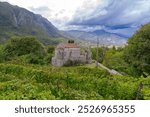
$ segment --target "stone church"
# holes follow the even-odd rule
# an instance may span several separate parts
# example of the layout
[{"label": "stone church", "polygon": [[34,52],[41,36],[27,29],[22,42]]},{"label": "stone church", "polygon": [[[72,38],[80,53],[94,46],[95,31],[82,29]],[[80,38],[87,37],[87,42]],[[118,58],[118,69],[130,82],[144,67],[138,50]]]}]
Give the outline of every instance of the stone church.
[{"label": "stone church", "polygon": [[73,62],[77,61],[81,63],[91,63],[92,59],[91,57],[92,53],[91,54],[90,48],[85,48],[87,49],[83,48],[85,49],[82,48],[78,45],[73,42],[75,41],[69,40],[68,43],[60,43],[55,49],[55,54],[53,58],[52,59],[52,65],[55,66],[61,66],[65,65],[68,61],[73,61]]}]

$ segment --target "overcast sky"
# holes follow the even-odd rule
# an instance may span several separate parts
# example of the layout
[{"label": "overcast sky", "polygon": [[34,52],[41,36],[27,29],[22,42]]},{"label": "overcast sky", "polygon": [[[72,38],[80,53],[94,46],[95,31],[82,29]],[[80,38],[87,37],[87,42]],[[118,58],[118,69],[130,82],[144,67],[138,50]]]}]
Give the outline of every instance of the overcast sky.
[{"label": "overcast sky", "polygon": [[102,29],[111,32],[121,34],[126,36],[130,36],[142,25],[146,23],[150,22],[150,0],[0,0],[1,1],[8,1],[9,3],[23,7],[35,13],[40,14],[48,19],[57,27],[60,29],[77,29],[89,31],[98,30]]},{"label": "overcast sky", "polygon": [[[23,7],[29,10],[34,12],[35,13],[40,14],[50,20],[54,25],[58,26],[62,27],[60,26],[66,23],[71,20],[71,19],[75,13],[77,9],[81,7],[84,1],[87,1],[85,0],[0,0],[1,1],[6,1],[14,5],[19,5],[17,6]],[[94,1],[96,0],[91,0]]]}]

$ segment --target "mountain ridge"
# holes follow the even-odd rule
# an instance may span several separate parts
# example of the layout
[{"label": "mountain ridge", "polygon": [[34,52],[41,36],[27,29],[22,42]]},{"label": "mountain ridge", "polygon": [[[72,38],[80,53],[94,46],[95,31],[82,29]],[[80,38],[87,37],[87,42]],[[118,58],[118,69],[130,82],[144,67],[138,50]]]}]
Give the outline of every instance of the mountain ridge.
[{"label": "mountain ridge", "polygon": [[127,39],[124,37],[120,35],[118,35],[114,33],[107,32],[104,30],[96,30],[92,32],[87,32],[78,30],[62,31],[58,30],[52,23],[45,18],[38,14],[36,14],[24,8],[14,5],[12,5],[6,2],[0,2],[0,43],[7,41],[11,36],[34,36],[38,38],[42,43],[47,44],[55,45],[59,43],[61,41],[65,39],[72,39],[80,41],[85,41],[93,43],[96,43],[98,37],[100,42],[103,45],[109,46],[112,45],[117,46],[121,46],[125,44]]},{"label": "mountain ridge", "polygon": [[68,30],[70,31],[65,31],[62,33],[68,36],[68,38],[80,39],[81,40],[88,41],[92,43],[97,43],[97,38],[99,39],[99,43],[102,45],[109,46],[122,46],[126,44],[127,40],[127,38],[121,36],[114,33],[110,33],[103,30],[96,30],[92,32],[89,32],[77,30]]},{"label": "mountain ridge", "polygon": [[32,12],[20,7],[12,5],[6,2],[0,2],[0,30],[1,40],[2,42],[7,40],[8,37],[9,39],[8,32],[9,34],[10,35],[16,35],[14,36],[23,35],[31,35],[36,37],[41,41],[46,44],[53,43],[54,39],[53,41],[52,38],[62,38],[64,37],[56,27],[50,22],[45,18],[38,14],[35,14]]}]

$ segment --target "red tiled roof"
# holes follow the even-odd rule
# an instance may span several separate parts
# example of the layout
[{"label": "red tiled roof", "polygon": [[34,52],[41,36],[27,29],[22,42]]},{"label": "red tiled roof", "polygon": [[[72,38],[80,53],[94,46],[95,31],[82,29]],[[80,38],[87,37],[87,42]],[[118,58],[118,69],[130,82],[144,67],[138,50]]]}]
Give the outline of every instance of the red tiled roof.
[{"label": "red tiled roof", "polygon": [[79,46],[73,43],[68,43],[66,44],[60,44],[56,47],[59,48],[79,48]]}]

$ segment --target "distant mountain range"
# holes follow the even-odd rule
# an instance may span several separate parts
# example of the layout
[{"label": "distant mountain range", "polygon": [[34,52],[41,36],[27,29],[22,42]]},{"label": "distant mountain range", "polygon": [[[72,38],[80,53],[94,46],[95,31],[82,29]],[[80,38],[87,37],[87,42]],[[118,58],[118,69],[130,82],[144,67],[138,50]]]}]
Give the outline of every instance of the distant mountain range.
[{"label": "distant mountain range", "polygon": [[0,43],[1,43],[13,36],[27,36],[31,35],[37,37],[41,42],[45,44],[49,44],[53,45],[58,43],[63,40],[68,39],[72,39],[96,43],[97,39],[98,38],[101,45],[105,45],[107,46],[112,45],[121,46],[125,44],[126,42],[126,38],[116,34],[107,32],[103,30],[98,30],[91,32],[77,31],[79,30],[62,31],[58,30],[54,25],[45,18],[40,15],[36,14],[33,13],[23,8],[17,7],[19,6],[14,6],[6,2],[0,2]]},{"label": "distant mountain range", "polygon": [[45,18],[40,15],[35,14],[23,8],[17,7],[19,6],[14,6],[6,2],[0,2],[0,42],[2,42],[6,40],[10,37],[13,36],[32,35],[36,37],[42,42],[46,44],[56,43],[55,42],[54,38],[63,38],[63,34],[62,36],[60,32],[55,26],[53,26],[51,22],[50,22]]},{"label": "distant mountain range", "polygon": [[122,45],[126,44],[127,40],[128,39],[124,37],[116,34],[107,32],[103,30],[97,30],[92,32],[88,32],[75,30],[69,30],[71,31],[67,31],[63,32],[63,34],[68,36],[68,38],[81,39],[79,40],[87,41],[93,43],[97,43],[97,39],[99,40],[99,44],[101,45],[110,46],[124,46]]}]

